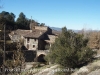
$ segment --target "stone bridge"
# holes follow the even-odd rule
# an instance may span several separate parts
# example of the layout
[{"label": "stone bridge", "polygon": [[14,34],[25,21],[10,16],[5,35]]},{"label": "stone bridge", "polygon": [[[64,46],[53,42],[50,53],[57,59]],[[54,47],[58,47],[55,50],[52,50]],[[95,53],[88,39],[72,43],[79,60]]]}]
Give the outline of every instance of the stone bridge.
[{"label": "stone bridge", "polygon": [[44,57],[45,56],[48,54],[49,50],[34,50],[36,51],[32,50],[28,50],[24,52],[25,61],[28,62],[38,62],[36,61],[40,62],[45,60]]},{"label": "stone bridge", "polygon": [[50,50],[37,50],[37,57],[42,54],[45,55],[47,55],[49,51]]}]

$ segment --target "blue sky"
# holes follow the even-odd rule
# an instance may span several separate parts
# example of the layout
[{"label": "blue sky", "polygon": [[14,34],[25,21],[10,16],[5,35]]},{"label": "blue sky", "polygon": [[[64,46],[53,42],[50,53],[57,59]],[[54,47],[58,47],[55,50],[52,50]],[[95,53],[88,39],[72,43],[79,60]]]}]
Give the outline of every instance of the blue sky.
[{"label": "blue sky", "polygon": [[32,19],[33,19],[41,23],[44,23],[48,26],[55,27],[60,27],[60,28],[65,26],[69,29],[78,29],[78,30],[83,28],[90,29],[96,29],[100,30],[100,0],[2,0],[0,3],[1,5],[2,3],[4,8],[0,9],[0,12],[3,11],[13,12],[16,16],[16,19],[21,11],[22,12],[26,15],[27,18],[31,18],[32,15]]}]

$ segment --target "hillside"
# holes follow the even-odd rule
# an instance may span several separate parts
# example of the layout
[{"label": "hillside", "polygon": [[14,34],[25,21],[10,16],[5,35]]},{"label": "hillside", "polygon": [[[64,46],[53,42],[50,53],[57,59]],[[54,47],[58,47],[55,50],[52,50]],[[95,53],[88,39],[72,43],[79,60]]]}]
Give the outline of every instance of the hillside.
[{"label": "hillside", "polygon": [[100,60],[97,60],[91,63],[86,66],[81,67],[81,68],[72,74],[70,75],[100,75]]},{"label": "hillside", "polygon": [[[54,27],[50,27],[51,29],[59,31],[62,31],[62,28]],[[77,32],[81,31],[79,30],[69,29],[67,30],[72,30],[77,33]]]}]

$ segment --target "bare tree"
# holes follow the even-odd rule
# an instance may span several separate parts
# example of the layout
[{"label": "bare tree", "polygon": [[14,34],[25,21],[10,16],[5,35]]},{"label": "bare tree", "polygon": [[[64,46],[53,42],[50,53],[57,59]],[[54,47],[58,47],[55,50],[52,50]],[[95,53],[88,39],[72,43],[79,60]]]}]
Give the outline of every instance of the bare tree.
[{"label": "bare tree", "polygon": [[100,49],[100,32],[98,31],[94,31],[90,33],[89,38],[88,46],[91,48],[96,49]]}]

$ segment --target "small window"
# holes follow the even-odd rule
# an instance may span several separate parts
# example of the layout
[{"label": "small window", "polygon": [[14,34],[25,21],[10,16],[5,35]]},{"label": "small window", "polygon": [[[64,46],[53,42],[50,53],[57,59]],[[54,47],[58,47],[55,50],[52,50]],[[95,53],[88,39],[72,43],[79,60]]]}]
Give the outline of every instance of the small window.
[{"label": "small window", "polygon": [[28,38],[27,38],[27,42],[28,44],[30,39]]},{"label": "small window", "polygon": [[36,41],[36,38],[33,40]]},{"label": "small window", "polygon": [[35,45],[33,45],[33,48],[35,48]]}]

